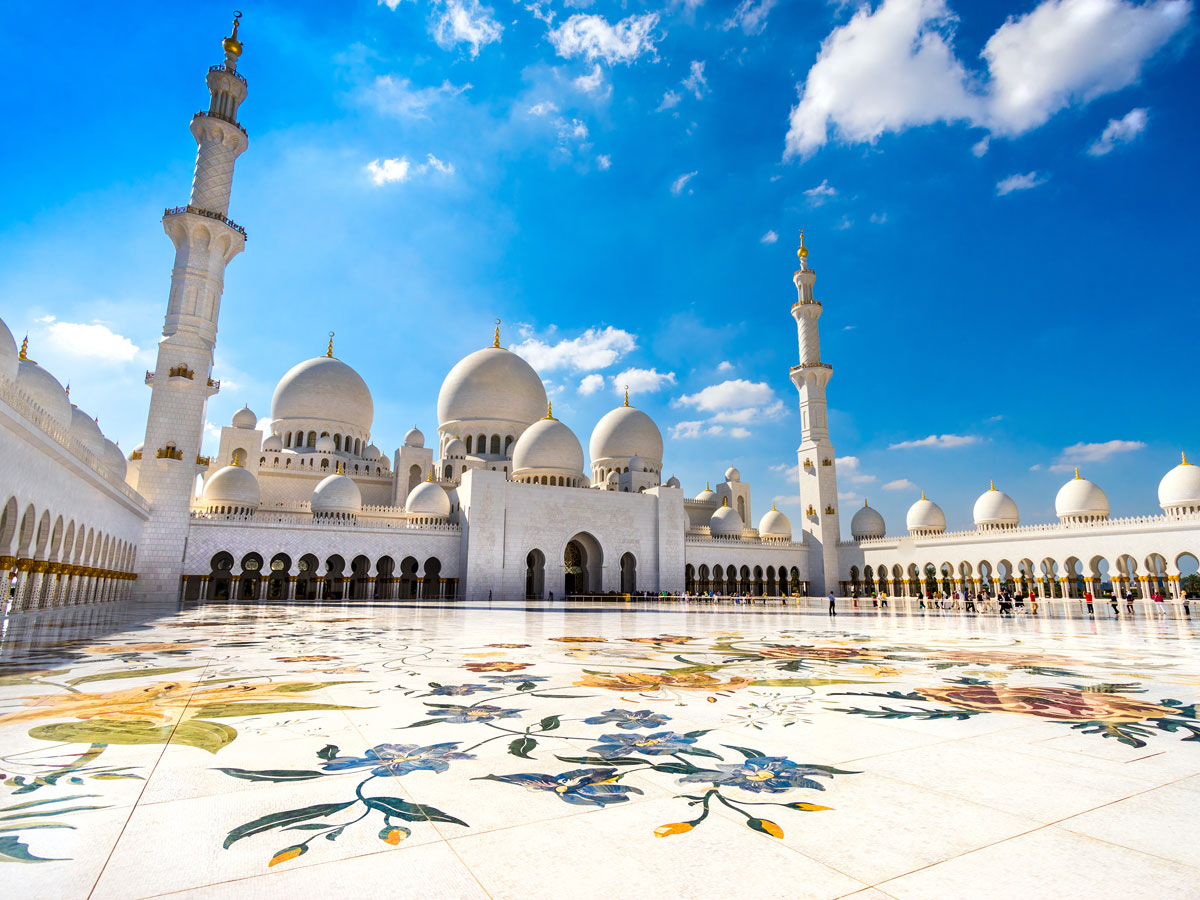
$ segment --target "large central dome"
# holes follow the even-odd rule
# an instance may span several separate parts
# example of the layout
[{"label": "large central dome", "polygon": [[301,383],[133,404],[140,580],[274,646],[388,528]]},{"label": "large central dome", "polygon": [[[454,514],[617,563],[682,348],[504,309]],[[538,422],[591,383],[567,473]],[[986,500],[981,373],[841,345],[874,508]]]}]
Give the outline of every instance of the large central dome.
[{"label": "large central dome", "polygon": [[364,432],[369,432],[373,421],[373,401],[368,387],[355,370],[337,358],[326,356],[307,360],[295,366],[285,374],[278,384],[272,398],[271,415],[273,420],[297,419],[326,421],[332,424],[343,423]]},{"label": "large central dome", "polygon": [[528,425],[543,417],[547,406],[547,398],[542,381],[534,369],[525,360],[505,348],[490,347],[474,352],[458,362],[445,377],[438,398],[438,413],[439,425],[475,420],[502,421]]},{"label": "large central dome", "polygon": [[663,445],[661,433],[651,418],[639,409],[626,405],[613,409],[599,420],[592,433],[590,441],[590,455],[593,463],[601,459],[625,459],[638,455],[661,463],[663,454]]}]

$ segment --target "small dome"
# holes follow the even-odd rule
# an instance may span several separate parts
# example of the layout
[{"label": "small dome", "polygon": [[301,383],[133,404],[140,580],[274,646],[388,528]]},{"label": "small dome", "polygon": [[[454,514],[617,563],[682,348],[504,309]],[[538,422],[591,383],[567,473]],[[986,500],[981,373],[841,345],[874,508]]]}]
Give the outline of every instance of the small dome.
[{"label": "small dome", "polygon": [[425,440],[424,434],[415,426],[407,432],[404,438],[404,445],[417,448],[423,448]]},{"label": "small dome", "polygon": [[740,535],[744,528],[744,523],[734,508],[726,505],[717,509],[712,515],[710,522],[710,530],[713,535],[723,536]]},{"label": "small dome", "polygon": [[380,450],[377,445],[371,443],[363,450],[362,457],[363,458],[369,461],[379,460],[382,455]]},{"label": "small dome", "polygon": [[630,458],[629,463],[630,472],[654,472],[656,467],[655,461],[641,456],[635,456]]},{"label": "small dome", "polygon": [[1083,520],[1106,519],[1110,513],[1109,501],[1104,491],[1091,481],[1080,477],[1077,467],[1074,478],[1064,484],[1057,493],[1055,501],[1056,514],[1062,522]]},{"label": "small dome", "polygon": [[113,442],[105,439],[101,459],[105,465],[118,480],[124,480],[127,472],[127,462],[120,448]]},{"label": "small dome", "polygon": [[1181,463],[1169,471],[1161,480],[1158,489],[1159,505],[1167,512],[1182,513],[1200,510],[1200,467],[1187,462],[1184,454]]},{"label": "small dome", "polygon": [[19,357],[16,343],[10,331],[0,318],[0,374],[10,379],[15,379],[17,374]]},{"label": "small dome", "polygon": [[989,490],[983,493],[977,500],[974,506],[973,517],[975,525],[981,528],[1004,528],[1016,526],[1019,521],[1018,509],[1015,503],[1009,495],[994,488],[994,482]]},{"label": "small dome", "polygon": [[139,456],[144,452],[144,442],[139,442],[132,450],[129,457],[129,461],[133,461],[135,454]]},{"label": "small dome", "polygon": [[277,434],[270,434],[265,437],[262,444],[262,450],[270,452],[281,452],[284,448],[282,438]]},{"label": "small dome", "polygon": [[725,472],[725,481],[728,483],[735,483],[740,482],[740,472],[736,467],[730,466]]},{"label": "small dome", "polygon": [[663,445],[661,433],[649,415],[634,407],[621,405],[603,416],[596,425],[591,435],[589,449],[593,463],[601,459],[628,459],[634,456],[642,456],[660,463],[663,456]]},{"label": "small dome", "polygon": [[323,435],[317,439],[315,446],[316,452],[325,453],[331,453],[335,452],[335,443],[333,437],[327,435]]},{"label": "small dome", "polygon": [[466,446],[460,438],[456,437],[447,443],[444,455],[444,459],[464,459],[466,456]]},{"label": "small dome", "polygon": [[678,478],[672,475],[665,484],[666,487],[676,488],[677,489],[681,488],[681,484]]},{"label": "small dome", "polygon": [[19,361],[16,381],[18,386],[39,406],[58,423],[65,427],[69,427],[72,419],[72,406],[62,385],[47,371],[31,360],[25,359]]},{"label": "small dome", "polygon": [[79,441],[93,454],[99,459],[103,459],[105,439],[98,425],[94,420],[75,405],[71,405],[71,419],[70,432],[72,437]]},{"label": "small dome", "polygon": [[204,484],[203,499],[206,506],[226,506],[236,508],[257,508],[260,501],[260,489],[256,477],[244,467],[230,465],[217,470]]},{"label": "small dome", "polygon": [[541,379],[529,363],[509,350],[496,346],[478,350],[459,361],[447,375],[440,389],[437,404],[439,427],[455,422],[476,420],[501,421],[528,426],[542,416],[547,404],[545,389]]},{"label": "small dome", "polygon": [[315,420],[352,426],[362,432],[369,432],[373,421],[373,402],[367,385],[355,370],[340,360],[329,356],[308,359],[296,365],[285,374],[276,387],[271,404],[271,416],[274,421],[290,419]]},{"label": "small dome", "polygon": [[761,518],[758,529],[762,537],[770,537],[791,539],[792,531],[790,521],[786,515],[776,509],[773,504],[772,509],[766,512]]},{"label": "small dome", "polygon": [[255,429],[257,425],[257,417],[253,411],[251,411],[247,405],[235,412],[232,418],[232,426],[236,428],[247,429]]},{"label": "small dome", "polygon": [[440,485],[427,481],[418,485],[409,493],[405,505],[405,510],[408,515],[423,516],[449,517],[450,512],[450,501],[447,493]]},{"label": "small dome", "polygon": [[356,515],[361,511],[362,503],[361,491],[351,478],[343,474],[337,473],[325,477],[314,489],[311,500],[311,509],[314,516],[333,514]]},{"label": "small dome", "polygon": [[878,511],[870,507],[864,502],[864,506],[856,512],[852,519],[851,526],[851,534],[854,539],[877,538],[885,536],[886,532],[884,519]]},{"label": "small dome", "polygon": [[584,466],[584,455],[579,441],[570,428],[557,419],[546,417],[535,422],[523,432],[514,445],[512,452],[513,473],[535,469],[540,470],[549,469],[564,470],[571,473],[582,473]]},{"label": "small dome", "polygon": [[694,500],[701,502],[710,503],[714,503],[718,502],[718,497],[715,492],[711,491],[710,485],[706,484],[706,488],[695,496]]},{"label": "small dome", "polygon": [[906,526],[908,531],[913,534],[926,534],[943,533],[946,528],[946,519],[943,511],[935,502],[928,500],[922,492],[922,497],[911,506],[906,517]]}]

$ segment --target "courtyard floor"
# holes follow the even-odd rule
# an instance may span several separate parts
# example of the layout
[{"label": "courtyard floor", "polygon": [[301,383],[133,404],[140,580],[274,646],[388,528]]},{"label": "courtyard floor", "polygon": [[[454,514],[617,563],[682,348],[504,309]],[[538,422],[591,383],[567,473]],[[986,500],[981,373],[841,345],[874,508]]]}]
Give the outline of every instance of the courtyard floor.
[{"label": "courtyard floor", "polygon": [[966,619],[957,614],[827,616],[789,610],[550,604],[361,604],[207,605],[155,611],[117,606],[20,615],[0,624],[0,858],[5,900],[20,898],[520,898],[855,898],[859,900],[1006,900],[1200,897],[1200,709],[1200,638],[1184,620]]}]

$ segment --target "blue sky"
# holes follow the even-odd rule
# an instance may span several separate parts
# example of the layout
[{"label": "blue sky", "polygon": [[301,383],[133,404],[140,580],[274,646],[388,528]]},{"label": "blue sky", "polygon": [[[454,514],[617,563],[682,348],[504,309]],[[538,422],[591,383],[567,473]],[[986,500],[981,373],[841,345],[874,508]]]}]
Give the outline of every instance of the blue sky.
[{"label": "blue sky", "polygon": [[[434,434],[437,387],[456,359],[490,342],[493,319],[503,318],[502,340],[539,366],[559,417],[586,439],[625,381],[666,436],[665,467],[693,494],[735,463],[753,487],[755,520],[774,499],[794,514],[798,411],[787,368],[797,360],[791,276],[798,228],[805,227],[822,312],[822,356],[836,367],[828,395],[846,512],[869,497],[895,533],[922,488],[946,509],[951,528],[969,525],[972,501],[993,480],[1016,499],[1024,522],[1051,520],[1054,494],[1075,464],[1108,491],[1115,515],[1156,512],[1155,485],[1184,448],[1200,455],[1194,414],[1197,216],[1196,13],[1190,0],[1052,0],[1013,3],[955,0],[672,2],[413,0],[331,3],[246,3],[242,29],[250,94],[240,114],[252,140],[237,169],[230,214],[251,236],[227,273],[215,373],[226,385],[209,406],[209,421],[222,425],[243,402],[265,417],[275,382],[293,363],[320,353],[333,329],[337,354],[360,371],[375,394],[375,440],[389,453],[413,423]],[[9,71],[26,73],[9,97],[9,137],[0,147],[0,316],[125,449],[140,441],[150,392],[141,384],[161,329],[173,251],[158,222],[164,207],[186,202],[195,152],[187,121],[208,102],[203,77],[230,25],[227,4],[65,4],[10,9]]]}]

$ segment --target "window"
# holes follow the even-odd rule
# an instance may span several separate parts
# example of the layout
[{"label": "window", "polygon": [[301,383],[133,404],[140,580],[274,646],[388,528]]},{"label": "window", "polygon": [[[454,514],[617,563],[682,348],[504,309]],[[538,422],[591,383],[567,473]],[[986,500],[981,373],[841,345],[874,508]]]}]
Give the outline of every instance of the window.
[{"label": "window", "polygon": [[500,439],[499,435],[493,435],[491,439],[491,447],[490,452],[494,455],[500,455]]},{"label": "window", "polygon": [[472,436],[468,435],[465,441],[465,446],[467,454],[472,452]]}]

